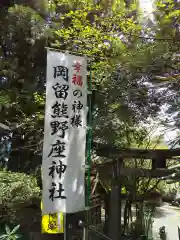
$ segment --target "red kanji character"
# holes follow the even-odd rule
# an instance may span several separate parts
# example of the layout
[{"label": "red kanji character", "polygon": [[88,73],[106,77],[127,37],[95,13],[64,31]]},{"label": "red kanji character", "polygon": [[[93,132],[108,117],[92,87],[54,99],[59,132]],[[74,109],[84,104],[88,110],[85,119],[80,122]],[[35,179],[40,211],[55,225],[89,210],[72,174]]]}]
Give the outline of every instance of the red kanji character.
[{"label": "red kanji character", "polygon": [[76,72],[80,72],[81,66],[80,62],[76,61],[75,65],[73,65],[74,69]]},{"label": "red kanji character", "polygon": [[76,85],[76,81],[77,77],[75,73],[72,78],[72,83]]},{"label": "red kanji character", "polygon": [[76,85],[82,86],[83,82],[82,81],[82,76],[77,76],[75,73],[72,78],[72,83]]},{"label": "red kanji character", "polygon": [[83,82],[82,81],[82,76],[77,76],[77,85],[82,86]]}]

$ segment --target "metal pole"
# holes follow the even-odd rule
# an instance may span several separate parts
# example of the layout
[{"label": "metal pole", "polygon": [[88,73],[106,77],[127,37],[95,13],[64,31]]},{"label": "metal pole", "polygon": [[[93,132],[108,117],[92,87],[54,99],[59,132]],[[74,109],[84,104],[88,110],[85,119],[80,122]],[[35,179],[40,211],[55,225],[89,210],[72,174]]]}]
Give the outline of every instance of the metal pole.
[{"label": "metal pole", "polygon": [[[86,207],[86,220],[87,226],[89,225],[89,208],[91,204],[91,151],[92,145],[91,147],[92,141],[92,98],[91,100],[92,92],[92,79],[91,62],[90,65],[90,78],[88,86],[88,92],[89,96],[88,100],[88,127],[87,144],[87,160],[86,164],[88,167],[87,187]],[[83,232],[83,240],[87,240],[89,239],[89,235],[88,226],[87,228],[85,225]]]},{"label": "metal pole", "polygon": [[179,240],[180,240],[180,229],[178,225],[178,234]]},{"label": "metal pole", "polygon": [[66,219],[66,214],[64,212],[64,240],[68,240],[68,238],[67,234],[68,236],[67,231],[67,227],[68,227],[66,223],[67,217]]},{"label": "metal pole", "polygon": [[90,206],[91,188],[91,159],[92,137],[92,103],[91,99],[92,93],[92,77],[91,64],[90,67],[90,79],[88,89],[89,87],[89,92],[88,115],[88,130],[87,147],[87,161],[88,171],[87,188],[87,199],[86,206],[88,207]]}]

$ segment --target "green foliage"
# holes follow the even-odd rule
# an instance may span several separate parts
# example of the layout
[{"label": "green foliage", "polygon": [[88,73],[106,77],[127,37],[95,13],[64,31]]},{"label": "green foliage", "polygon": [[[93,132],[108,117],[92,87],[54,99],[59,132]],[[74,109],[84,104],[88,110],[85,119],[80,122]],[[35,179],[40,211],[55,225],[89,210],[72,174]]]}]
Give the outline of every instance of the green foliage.
[{"label": "green foliage", "polygon": [[0,91],[0,105],[4,105],[8,104],[10,100],[9,97],[5,91]]},{"label": "green foliage", "polygon": [[[118,1],[110,2],[108,12],[104,4],[95,5],[92,1],[80,1],[53,1],[47,6],[46,12],[49,12],[50,16],[43,18],[36,6],[28,5],[12,5],[2,20],[2,37],[1,56],[0,60],[1,68],[0,74],[6,81],[0,82],[0,86],[3,91],[3,98],[1,102],[5,103],[8,101],[8,109],[6,106],[1,113],[1,121],[17,124],[21,126],[14,135],[13,147],[19,150],[12,153],[12,157],[9,162],[9,168],[14,170],[30,172],[34,171],[38,163],[36,154],[42,152],[42,143],[44,123],[44,115],[45,93],[46,51],[45,46],[53,46],[61,50],[67,50],[72,51],[78,54],[84,54],[91,57],[91,68],[93,76],[93,89],[97,90],[96,95],[96,112],[93,123],[93,135],[100,140],[114,143],[120,146],[127,146],[127,142],[123,137],[126,130],[136,132],[134,123],[140,121],[141,115],[139,108],[144,112],[148,111],[150,100],[147,93],[147,89],[142,89],[142,85],[138,83],[140,77],[135,76],[135,71],[131,74],[131,65],[133,53],[137,47],[137,39],[128,35],[139,35],[141,28],[136,17],[136,13],[133,13],[135,6],[133,5],[126,8],[124,4],[118,3]],[[131,91],[133,87],[137,87],[138,98],[148,99],[142,105],[141,101],[134,99]],[[23,164],[25,156],[28,156],[26,164]],[[113,9],[109,10],[112,3]],[[118,36],[125,35],[122,39]],[[123,5],[118,8],[118,4]],[[20,140],[20,136],[24,136]],[[18,163],[14,159],[18,159]]]},{"label": "green foliage", "polygon": [[[63,51],[69,51],[79,55],[85,54],[90,58],[93,81],[93,89],[96,90],[93,125],[93,139],[99,141],[114,144],[119,147],[138,147],[149,148],[158,142],[152,143],[152,139],[147,139],[148,134],[147,129],[140,125],[150,117],[155,117],[160,109],[161,104],[167,103],[171,106],[169,114],[179,110],[178,98],[165,97],[166,91],[157,93],[158,87],[153,91],[144,85],[144,81],[155,83],[166,74],[171,75],[172,70],[180,68],[177,54],[179,50],[179,31],[175,24],[179,24],[179,11],[174,1],[157,1],[156,23],[145,29],[139,21],[139,4],[128,4],[123,1],[101,1],[96,5],[94,1],[78,0],[64,1],[34,1],[30,5],[13,4],[0,16],[1,26],[0,37],[1,41],[0,54],[0,77],[4,80],[0,82],[0,92],[1,118],[1,122],[14,123],[21,126],[14,134],[12,155],[7,167],[12,170],[33,173],[38,170],[41,163],[42,144],[44,124],[44,118],[46,67],[46,47],[51,46]],[[25,197],[30,193],[22,186],[24,175],[15,185],[10,184],[10,188],[17,186],[17,189],[23,189]],[[2,199],[12,201],[12,197],[6,190],[2,183]],[[168,89],[178,96],[178,77],[174,85],[170,84]],[[151,167],[144,161],[139,160],[134,164],[139,167]],[[157,183],[146,181],[143,185],[152,187]],[[88,82],[90,77],[90,63],[88,67]],[[178,116],[175,120],[178,126]],[[175,111],[171,108],[175,106]]]},{"label": "green foliage", "polygon": [[13,240],[21,238],[21,235],[19,234],[17,234],[17,232],[20,227],[20,225],[18,225],[11,230],[10,229],[7,225],[5,225],[5,229],[6,233],[1,235],[0,234],[0,239],[3,240]]},{"label": "green foliage", "polygon": [[37,184],[37,182],[35,178],[31,176],[29,176],[23,173],[15,173],[4,170],[0,172],[0,202],[3,203],[13,204],[18,202],[22,202],[32,197],[39,197],[40,195],[40,190]]},{"label": "green foliage", "polygon": [[0,221],[7,222],[13,222],[17,220],[16,217],[16,211],[20,205],[22,202],[22,204],[29,201],[30,199],[35,198],[40,198],[41,192],[36,180],[33,176],[29,176],[23,173],[15,173],[8,171],[4,170],[0,170],[0,208],[1,212]]},{"label": "green foliage", "polygon": [[[101,12],[104,11],[102,7],[94,5],[94,4],[90,6],[85,4],[81,8],[74,11],[71,10],[61,16],[59,23],[61,28],[55,31],[55,35],[57,35],[57,39],[53,45],[57,48],[73,51],[91,56],[92,55],[97,55],[98,57],[115,56],[121,51],[121,53],[126,51],[126,48],[119,36],[115,36],[118,30],[121,31],[125,31],[129,33],[139,33],[140,28],[132,18],[127,18],[126,15],[130,10],[126,11],[122,9],[117,13],[110,16],[109,17],[106,13],[103,17]],[[105,45],[105,41],[111,45],[110,47]]]}]

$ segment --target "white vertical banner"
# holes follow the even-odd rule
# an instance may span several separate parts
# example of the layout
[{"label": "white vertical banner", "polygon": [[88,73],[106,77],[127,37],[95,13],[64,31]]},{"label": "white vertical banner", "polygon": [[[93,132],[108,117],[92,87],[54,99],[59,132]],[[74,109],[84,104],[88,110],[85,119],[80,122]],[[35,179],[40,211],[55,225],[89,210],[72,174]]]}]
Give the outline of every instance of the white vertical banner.
[{"label": "white vertical banner", "polygon": [[87,69],[87,62],[85,58],[77,56],[53,51],[47,50],[47,72],[46,95],[45,121],[44,134],[43,156],[42,167],[42,175],[43,189],[42,193],[43,209],[43,214],[56,213],[60,212],[67,213],[72,213],[84,210],[85,206],[85,171],[84,167],[85,163],[86,134],[87,102],[87,81],[86,77]]}]

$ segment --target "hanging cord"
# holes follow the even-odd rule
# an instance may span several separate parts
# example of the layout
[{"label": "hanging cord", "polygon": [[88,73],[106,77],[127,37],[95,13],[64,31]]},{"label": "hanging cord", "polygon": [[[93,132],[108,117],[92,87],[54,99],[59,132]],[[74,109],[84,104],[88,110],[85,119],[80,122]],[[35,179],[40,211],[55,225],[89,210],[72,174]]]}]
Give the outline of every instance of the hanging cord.
[{"label": "hanging cord", "polygon": [[93,227],[88,225],[89,224],[87,224],[80,220],[79,222],[79,226],[83,228],[85,227],[90,231],[91,231],[104,238],[104,239],[111,240],[113,240],[107,236]]},{"label": "hanging cord", "polygon": [[104,239],[111,240],[113,240],[107,236],[94,228],[90,226],[89,227],[88,226],[89,230],[104,238]]}]

